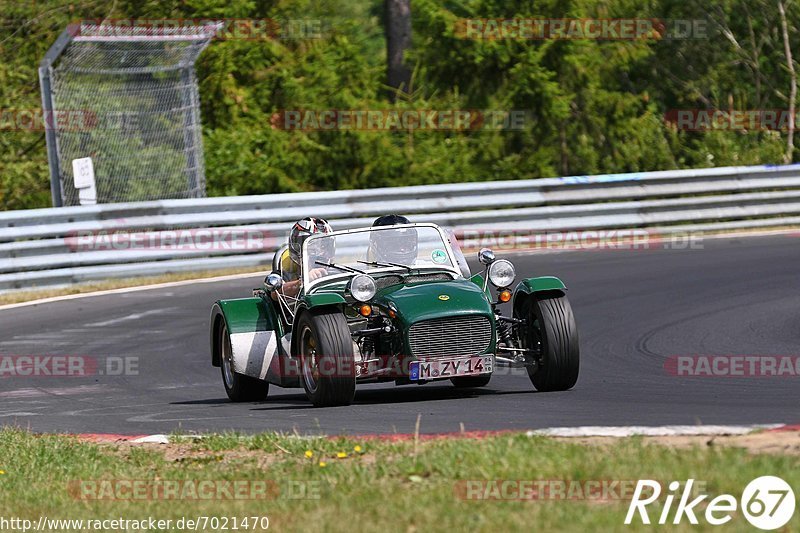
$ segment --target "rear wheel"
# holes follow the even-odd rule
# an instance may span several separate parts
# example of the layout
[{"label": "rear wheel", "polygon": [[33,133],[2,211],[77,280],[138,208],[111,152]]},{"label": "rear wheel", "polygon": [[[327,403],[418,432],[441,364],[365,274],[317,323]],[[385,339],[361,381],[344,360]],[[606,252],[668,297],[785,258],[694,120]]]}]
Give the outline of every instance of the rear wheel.
[{"label": "rear wheel", "polygon": [[356,385],[352,337],[345,316],[339,311],[312,311],[301,313],[295,325],[296,345],[302,372],[302,383],[309,400],[317,407],[325,407],[351,404],[354,398]]},{"label": "rear wheel", "polygon": [[226,392],[230,400],[234,402],[260,401],[266,399],[269,389],[269,383],[241,374],[235,372],[233,362],[233,357],[230,336],[226,325],[224,322],[221,327],[222,329],[219,336],[220,347],[219,348],[222,377]]},{"label": "rear wheel", "polygon": [[456,388],[476,388],[486,386],[489,382],[491,378],[491,374],[483,374],[485,375],[473,376],[466,376],[451,378],[451,381]]},{"label": "rear wheel", "polygon": [[577,381],[579,373],[579,342],[577,328],[569,300],[560,292],[558,296],[542,297],[529,296],[520,307],[518,315],[528,323],[527,332],[523,332],[522,337],[526,348],[538,350],[540,354],[540,364],[528,368],[529,377],[538,391],[561,391],[571,389]]}]

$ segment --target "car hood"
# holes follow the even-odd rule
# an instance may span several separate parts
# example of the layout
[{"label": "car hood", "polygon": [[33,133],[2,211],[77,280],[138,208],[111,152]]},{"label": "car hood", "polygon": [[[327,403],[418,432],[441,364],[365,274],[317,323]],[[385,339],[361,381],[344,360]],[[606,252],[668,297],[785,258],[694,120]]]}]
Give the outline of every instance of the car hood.
[{"label": "car hood", "polygon": [[375,303],[382,307],[394,307],[401,321],[409,325],[419,321],[445,316],[450,316],[464,314],[478,314],[491,317],[492,313],[491,305],[485,294],[478,285],[468,280],[461,279],[450,281],[421,283],[406,285],[396,285],[385,289],[379,292],[374,299]]}]

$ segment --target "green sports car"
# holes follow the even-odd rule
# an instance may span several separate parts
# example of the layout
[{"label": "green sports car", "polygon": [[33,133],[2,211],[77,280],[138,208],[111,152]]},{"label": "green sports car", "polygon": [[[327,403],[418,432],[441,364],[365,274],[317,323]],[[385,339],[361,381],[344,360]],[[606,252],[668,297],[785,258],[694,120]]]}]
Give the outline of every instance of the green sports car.
[{"label": "green sports car", "polygon": [[[562,280],[548,276],[523,279],[512,289],[516,271],[510,261],[496,258],[491,250],[483,249],[477,254],[484,271],[471,276],[452,235],[432,223],[373,227],[313,235],[302,244],[302,263],[295,274],[284,272],[286,247],[276,252],[272,271],[250,298],[219,300],[213,305],[210,322],[212,364],[221,368],[224,386],[231,401],[254,401],[266,398],[270,384],[285,387],[303,387],[309,400],[316,406],[348,405],[353,401],[357,383],[393,381],[397,384],[418,384],[448,379],[457,387],[480,387],[486,385],[499,366],[525,368],[535,389],[542,391],[570,390],[576,383],[579,371],[579,349],[576,325]],[[293,275],[301,281],[293,295],[282,287]],[[498,307],[508,302],[512,316],[504,316]]]}]

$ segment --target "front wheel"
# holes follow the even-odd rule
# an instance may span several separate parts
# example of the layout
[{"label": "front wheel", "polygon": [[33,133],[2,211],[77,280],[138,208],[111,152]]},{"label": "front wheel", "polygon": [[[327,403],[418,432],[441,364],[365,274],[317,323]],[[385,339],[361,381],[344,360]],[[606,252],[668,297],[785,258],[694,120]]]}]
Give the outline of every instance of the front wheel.
[{"label": "front wheel", "polygon": [[269,383],[234,372],[233,357],[230,336],[228,332],[227,325],[223,323],[219,337],[220,347],[221,369],[224,386],[229,399],[234,402],[263,401],[268,395],[269,387]]},{"label": "front wheel", "polygon": [[579,342],[577,328],[571,307],[566,296],[562,294],[558,296],[544,297],[528,296],[517,314],[527,322],[527,331],[521,331],[521,337],[526,348],[538,350],[540,354],[539,364],[528,368],[529,377],[537,391],[562,391],[570,389],[576,384],[579,373]]},{"label": "front wheel", "polygon": [[301,313],[295,327],[297,342],[296,347],[302,371],[302,383],[308,398],[314,406],[325,407],[351,404],[354,398],[356,385],[353,346],[351,334],[345,316],[339,311],[312,311]]}]

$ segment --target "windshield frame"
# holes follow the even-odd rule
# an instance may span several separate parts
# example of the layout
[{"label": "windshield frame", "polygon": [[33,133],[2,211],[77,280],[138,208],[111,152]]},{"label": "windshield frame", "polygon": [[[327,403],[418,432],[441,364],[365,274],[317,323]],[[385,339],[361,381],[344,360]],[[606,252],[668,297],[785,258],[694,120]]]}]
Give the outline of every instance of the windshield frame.
[{"label": "windshield frame", "polygon": [[[454,254],[450,240],[445,230],[433,223],[414,223],[412,224],[401,224],[389,226],[366,227],[337,231],[325,234],[315,234],[306,239],[303,244],[302,257],[306,258],[308,243],[317,239],[357,233],[363,233],[367,234],[372,231],[385,231],[391,229],[414,228],[431,228],[437,231],[442,241],[451,263],[456,265],[427,265],[410,267],[415,270],[422,271],[444,271],[455,274],[455,279],[464,278],[458,266],[456,255]],[[309,271],[305,267],[305,258],[302,264],[303,293],[310,294],[318,285],[327,285],[330,281],[350,278],[358,274],[353,272],[343,272],[326,276],[313,281],[308,278]],[[369,275],[401,271],[405,273],[405,269],[401,267],[374,267],[364,264],[363,269],[365,274]]]}]

